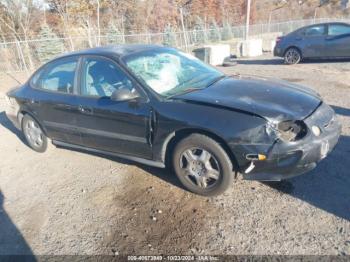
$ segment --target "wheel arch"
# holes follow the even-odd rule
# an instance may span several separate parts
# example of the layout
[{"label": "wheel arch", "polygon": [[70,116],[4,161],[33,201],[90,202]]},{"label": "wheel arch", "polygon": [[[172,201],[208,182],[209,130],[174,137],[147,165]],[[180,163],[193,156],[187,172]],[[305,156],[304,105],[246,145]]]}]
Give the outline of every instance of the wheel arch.
[{"label": "wheel arch", "polygon": [[169,135],[163,144],[162,149],[161,155],[162,159],[167,166],[171,162],[171,158],[170,158],[177,143],[186,137],[187,137],[192,134],[200,134],[205,135],[209,137],[220,144],[229,157],[232,163],[233,167],[235,171],[239,169],[238,163],[235,156],[224,139],[218,135],[213,132],[204,129],[196,128],[185,128],[173,132]]},{"label": "wheel arch", "polygon": [[25,115],[29,115],[31,117],[37,122],[44,133],[45,136],[47,136],[47,132],[44,126],[43,125],[34,114],[30,113],[28,110],[22,109],[24,110],[20,110],[17,117],[18,118],[19,128],[20,126],[21,130],[23,130],[22,126],[22,122]]},{"label": "wheel arch", "polygon": [[299,47],[295,45],[290,45],[292,46],[288,46],[285,50],[283,54],[284,57],[289,49],[290,50],[292,48],[297,49],[299,52],[302,60],[303,56],[303,53],[300,47]]}]

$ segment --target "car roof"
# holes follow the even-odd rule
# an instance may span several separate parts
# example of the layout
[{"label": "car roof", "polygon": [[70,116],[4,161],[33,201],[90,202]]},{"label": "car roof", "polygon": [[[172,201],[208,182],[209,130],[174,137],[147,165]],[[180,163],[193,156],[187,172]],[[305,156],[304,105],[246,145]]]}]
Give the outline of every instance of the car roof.
[{"label": "car roof", "polygon": [[304,29],[315,26],[319,26],[334,25],[345,25],[350,26],[350,24],[343,22],[326,22],[328,23],[323,23],[313,24],[302,27],[298,29],[297,30],[297,31],[303,29]]},{"label": "car roof", "polygon": [[122,45],[111,45],[99,47],[92,48],[66,53],[56,58],[62,58],[67,57],[73,55],[111,55],[119,57],[123,56],[142,51],[147,51],[157,49],[166,49],[166,47],[164,46],[159,45],[143,44],[126,44]]}]

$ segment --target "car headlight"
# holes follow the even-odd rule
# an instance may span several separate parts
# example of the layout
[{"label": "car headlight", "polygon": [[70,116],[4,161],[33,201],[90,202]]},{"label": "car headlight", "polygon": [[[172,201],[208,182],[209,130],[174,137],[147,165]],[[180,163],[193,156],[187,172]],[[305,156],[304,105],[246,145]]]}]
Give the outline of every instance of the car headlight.
[{"label": "car headlight", "polygon": [[312,126],[312,128],[311,129],[315,136],[319,136],[321,133],[321,131],[319,127],[317,126]]},{"label": "car headlight", "polygon": [[285,121],[277,123],[273,123],[269,122],[266,126],[266,132],[270,135],[274,134],[277,138],[283,141],[294,141],[298,140],[302,138],[306,135],[307,131],[307,127],[303,121],[296,120],[298,121]]}]

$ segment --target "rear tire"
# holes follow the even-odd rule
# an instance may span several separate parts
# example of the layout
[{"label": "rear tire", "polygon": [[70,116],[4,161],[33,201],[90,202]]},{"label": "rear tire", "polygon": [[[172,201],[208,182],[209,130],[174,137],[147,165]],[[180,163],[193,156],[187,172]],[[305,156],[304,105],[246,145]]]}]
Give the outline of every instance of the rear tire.
[{"label": "rear tire", "polygon": [[31,115],[25,114],[22,120],[22,131],[26,140],[27,144],[34,150],[41,153],[45,152],[48,146],[48,140],[41,127],[35,119],[30,116]]},{"label": "rear tire", "polygon": [[179,142],[175,147],[172,158],[173,158],[173,166],[177,176],[185,188],[194,193],[205,196],[213,196],[221,194],[233,184],[234,178],[234,174],[231,161],[225,150],[214,140],[204,135],[198,134],[192,134]]},{"label": "rear tire", "polygon": [[296,64],[297,64],[302,60],[302,56],[300,51],[297,48],[291,47],[286,52],[284,56],[284,60],[285,64],[291,65]]}]

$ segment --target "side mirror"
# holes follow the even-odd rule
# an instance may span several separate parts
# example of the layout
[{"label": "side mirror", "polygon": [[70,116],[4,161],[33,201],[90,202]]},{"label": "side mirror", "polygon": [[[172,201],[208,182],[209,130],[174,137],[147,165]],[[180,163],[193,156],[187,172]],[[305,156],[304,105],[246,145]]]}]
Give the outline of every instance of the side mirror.
[{"label": "side mirror", "polygon": [[128,101],[133,100],[141,96],[139,94],[136,90],[132,92],[127,88],[120,88],[122,89],[118,89],[113,92],[110,98],[111,100],[120,102],[123,101]]}]

